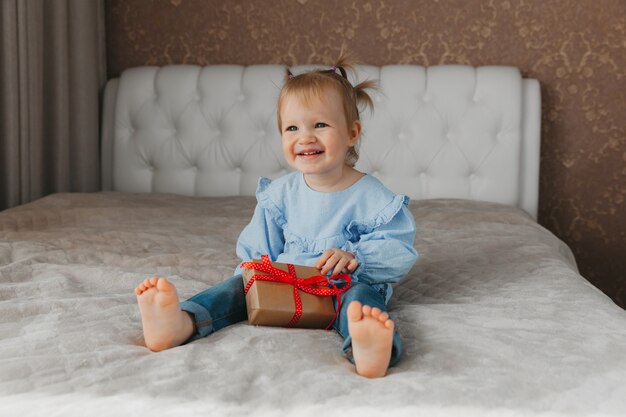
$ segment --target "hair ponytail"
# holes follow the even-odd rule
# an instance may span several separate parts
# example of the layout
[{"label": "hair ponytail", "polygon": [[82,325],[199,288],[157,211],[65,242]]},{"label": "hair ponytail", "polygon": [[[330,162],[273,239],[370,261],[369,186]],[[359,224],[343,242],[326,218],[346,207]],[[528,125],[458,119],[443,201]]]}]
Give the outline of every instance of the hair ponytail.
[{"label": "hair ponytail", "polygon": [[342,49],[336,63],[330,68],[336,68],[340,70],[341,75],[347,82],[347,84],[351,86],[354,92],[355,102],[358,111],[359,105],[363,105],[366,109],[368,107],[373,111],[374,107],[373,100],[366,90],[376,90],[378,87],[378,83],[374,80],[366,80],[361,82],[356,85],[352,86],[347,76],[347,69],[354,74],[356,74],[355,62],[351,56]]}]

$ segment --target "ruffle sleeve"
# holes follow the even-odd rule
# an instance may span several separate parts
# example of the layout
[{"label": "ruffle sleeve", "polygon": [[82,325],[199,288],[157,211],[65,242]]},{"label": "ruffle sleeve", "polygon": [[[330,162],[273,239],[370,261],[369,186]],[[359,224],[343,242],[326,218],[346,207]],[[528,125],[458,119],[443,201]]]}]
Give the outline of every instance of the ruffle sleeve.
[{"label": "ruffle sleeve", "polygon": [[274,222],[281,227],[285,227],[286,220],[283,212],[274,201],[271,196],[270,187],[273,181],[262,176],[259,180],[256,192],[257,204],[268,211]]},{"label": "ruffle sleeve", "polygon": [[370,233],[374,230],[392,221],[404,207],[408,207],[409,199],[407,196],[401,195],[395,195],[391,201],[379,212],[370,219],[360,220],[352,220],[346,227],[346,231],[348,239],[351,240],[360,235]]},{"label": "ruffle sleeve", "polygon": [[[269,189],[272,181],[266,178],[260,178],[256,193],[257,199],[257,204],[254,213],[250,222],[242,231],[237,242],[236,248],[236,252],[239,258],[244,262],[254,259],[260,259],[261,255],[268,254],[273,261],[283,252],[285,243],[283,229],[286,222],[285,217],[279,208],[270,197]],[[235,271],[235,274],[241,273],[242,269],[238,267]]]},{"label": "ruffle sleeve", "polygon": [[415,223],[413,217],[408,208],[409,197],[397,195],[380,212],[369,220],[365,221],[354,220],[347,225],[348,240],[342,249],[354,253],[359,264],[358,269],[352,274],[355,280],[371,284],[390,283],[396,283],[407,274],[417,259],[417,253],[413,246],[415,235]]}]

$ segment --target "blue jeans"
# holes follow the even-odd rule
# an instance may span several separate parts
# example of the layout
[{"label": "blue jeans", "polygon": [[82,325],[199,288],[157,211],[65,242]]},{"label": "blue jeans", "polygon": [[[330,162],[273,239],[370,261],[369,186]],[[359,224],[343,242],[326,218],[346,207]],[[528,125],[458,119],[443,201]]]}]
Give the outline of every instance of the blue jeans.
[{"label": "blue jeans", "polygon": [[[247,320],[247,310],[244,292],[243,280],[241,275],[236,275],[195,295],[186,301],[181,302],[181,309],[193,315],[197,332],[186,343],[206,336],[218,330],[241,321]],[[351,344],[351,338],[348,331],[347,308],[350,303],[356,300],[366,305],[386,311],[385,294],[378,291],[371,286],[363,283],[353,282],[351,288],[341,296],[341,310],[332,326],[344,339],[342,350],[348,359],[353,363]],[[397,331],[394,331],[392,352],[389,366],[394,366],[400,358],[402,351],[402,341]]]}]

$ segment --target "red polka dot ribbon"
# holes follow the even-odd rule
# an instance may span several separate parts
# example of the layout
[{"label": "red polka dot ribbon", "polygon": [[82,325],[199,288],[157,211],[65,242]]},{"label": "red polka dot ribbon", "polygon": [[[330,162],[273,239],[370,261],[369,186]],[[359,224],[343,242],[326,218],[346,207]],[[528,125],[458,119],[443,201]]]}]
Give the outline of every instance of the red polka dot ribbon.
[{"label": "red polka dot ribbon", "polygon": [[341,288],[338,288],[333,281],[324,276],[319,275],[306,278],[301,278],[297,277],[294,265],[288,264],[288,272],[272,266],[268,255],[262,255],[261,262],[245,262],[240,266],[243,268],[259,270],[268,274],[256,274],[251,277],[245,288],[245,295],[256,280],[284,283],[293,285],[295,308],[295,313],[287,326],[291,327],[295,326],[302,316],[303,309],[299,290],[311,294],[319,296],[337,296],[337,308],[334,317],[325,329],[329,329],[336,319],[341,307],[341,294],[348,290],[351,284],[351,276],[346,274],[340,274],[333,277],[333,280],[342,280],[347,284]]}]

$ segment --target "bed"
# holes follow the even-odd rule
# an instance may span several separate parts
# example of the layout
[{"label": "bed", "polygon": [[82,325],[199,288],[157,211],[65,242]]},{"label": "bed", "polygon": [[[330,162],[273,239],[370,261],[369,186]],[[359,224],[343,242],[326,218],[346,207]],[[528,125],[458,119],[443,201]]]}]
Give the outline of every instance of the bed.
[{"label": "bed", "polygon": [[[569,247],[537,223],[540,128],[540,87],[536,80],[522,78],[517,68],[498,66],[359,66],[354,78],[380,80],[380,90],[374,93],[375,111],[363,114],[364,131],[358,168],[377,177],[395,191],[409,195],[417,227],[416,248],[421,257],[406,278],[396,286],[389,308],[406,347],[402,361],[381,380],[361,379],[340,352],[340,336],[331,331],[252,326],[244,322],[187,345],[154,354],[145,347],[133,288],[147,276],[165,276],[175,283],[183,299],[230,276],[238,262],[233,249],[239,233],[249,220],[255,205],[254,193],[259,176],[275,178],[289,171],[281,155],[274,106],[285,68],[276,65],[230,66],[151,66],[130,69],[107,84],[103,108],[102,151],[103,192],[55,194],[0,213],[0,416],[98,416],[264,415],[523,416],[613,416],[626,415],[626,313],[580,275]],[[311,67],[292,67],[295,73]]]}]

